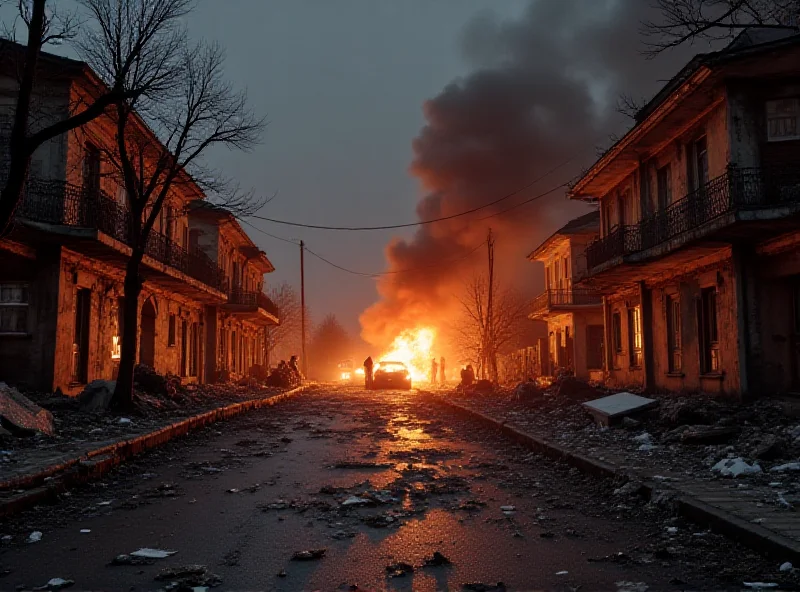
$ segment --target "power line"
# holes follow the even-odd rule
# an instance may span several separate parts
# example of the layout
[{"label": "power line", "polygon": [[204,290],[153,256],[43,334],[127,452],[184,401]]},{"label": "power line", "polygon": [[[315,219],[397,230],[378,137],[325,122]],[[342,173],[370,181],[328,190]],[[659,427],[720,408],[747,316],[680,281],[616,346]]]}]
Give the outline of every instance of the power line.
[{"label": "power line", "polygon": [[[350,269],[337,264],[316,253],[304,245],[304,250],[313,256],[333,267],[342,271],[355,275],[366,277],[378,277],[388,275],[394,275],[403,273],[407,273],[434,268],[438,268],[452,264],[462,260],[468,257],[486,244],[485,240],[465,254],[457,258],[451,260],[440,262],[425,266],[380,272],[363,272]],[[274,239],[282,241],[296,246],[300,246],[300,242],[278,236],[263,230],[255,226],[251,223],[245,220],[240,220],[258,232],[262,233]]]},{"label": "power line", "polygon": [[[369,231],[388,230],[405,228],[426,225],[461,217],[495,205],[512,197],[532,187],[559,169],[571,162],[572,157],[557,165],[524,186],[491,202],[459,213],[423,221],[401,224],[365,227],[351,227],[316,225],[269,218],[253,214],[249,217],[278,224],[313,229],[339,231]],[[568,185],[568,183],[563,183],[542,194],[538,195],[522,203],[528,203],[550,194],[559,189]]]}]

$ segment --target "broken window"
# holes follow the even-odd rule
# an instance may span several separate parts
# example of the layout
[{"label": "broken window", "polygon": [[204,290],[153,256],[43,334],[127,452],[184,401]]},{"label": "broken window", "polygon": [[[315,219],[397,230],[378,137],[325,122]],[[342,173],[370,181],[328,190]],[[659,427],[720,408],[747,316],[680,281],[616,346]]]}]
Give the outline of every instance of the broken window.
[{"label": "broken window", "polygon": [[680,329],[681,325],[680,300],[674,296],[667,296],[667,303],[668,350],[669,360],[669,372],[674,373],[680,372],[682,368],[681,349],[681,333]]},{"label": "broken window", "polygon": [[642,365],[642,337],[641,310],[639,306],[628,309],[629,348],[630,354],[630,366],[633,368],[640,368]]},{"label": "broken window", "polygon": [[702,290],[699,305],[699,334],[701,342],[701,372],[705,374],[720,372],[719,349],[717,322],[717,292],[715,287],[710,287]]},{"label": "broken window", "polygon": [[796,98],[787,98],[789,99],[771,100],[766,102],[767,126],[767,138],[769,142],[773,142],[800,139],[800,99]]},{"label": "broken window", "polygon": [[622,345],[622,338],[621,315],[619,312],[614,312],[612,316],[613,344],[615,353],[621,354],[623,350]]},{"label": "broken window", "polygon": [[13,334],[25,334],[28,330],[28,313],[29,305],[27,284],[15,283],[5,283],[0,285],[0,333]]},{"label": "broken window", "polygon": [[176,318],[175,314],[170,314],[168,322],[168,346],[172,347],[176,345]]}]

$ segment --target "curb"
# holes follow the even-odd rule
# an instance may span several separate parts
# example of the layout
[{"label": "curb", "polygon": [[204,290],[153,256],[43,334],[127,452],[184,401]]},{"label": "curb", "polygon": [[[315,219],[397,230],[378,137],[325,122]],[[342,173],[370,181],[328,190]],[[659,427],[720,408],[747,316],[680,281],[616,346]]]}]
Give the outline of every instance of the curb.
[{"label": "curb", "polygon": [[75,485],[96,479],[131,457],[185,435],[195,429],[257,409],[269,407],[303,392],[313,384],[307,384],[270,397],[245,401],[214,409],[169,425],[154,431],[96,449],[48,467],[38,472],[0,482],[0,492],[18,489],[26,489],[26,491],[0,502],[0,518],[4,518],[37,504],[57,499],[58,495]]},{"label": "curb", "polygon": [[510,439],[553,460],[564,462],[584,472],[600,478],[622,478],[631,481],[644,483],[640,491],[649,500],[655,492],[668,492],[674,494],[678,514],[737,541],[757,551],[787,561],[800,562],[800,543],[712,506],[666,485],[649,481],[634,473],[627,472],[614,465],[568,450],[546,439],[522,431],[512,425],[429,392],[419,391],[429,400],[493,429],[497,429]]}]

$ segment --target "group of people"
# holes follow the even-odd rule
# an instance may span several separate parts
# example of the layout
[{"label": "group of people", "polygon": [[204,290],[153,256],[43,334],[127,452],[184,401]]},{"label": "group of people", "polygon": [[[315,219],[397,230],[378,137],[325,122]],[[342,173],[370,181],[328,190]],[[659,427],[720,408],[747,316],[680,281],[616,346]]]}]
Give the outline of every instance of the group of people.
[{"label": "group of people", "polygon": [[437,384],[437,375],[440,379],[439,381],[442,386],[446,383],[446,362],[444,357],[441,357],[438,365],[436,358],[433,358],[431,364],[430,381],[432,385]]},{"label": "group of people", "polygon": [[299,361],[296,355],[293,355],[288,362],[281,360],[275,369],[272,370],[266,381],[267,386],[284,387],[295,387],[301,384],[303,377],[299,368]]},{"label": "group of people", "polygon": [[462,369],[460,374],[461,380],[460,387],[467,387],[472,385],[475,381],[475,372],[473,366],[470,364],[463,368]]}]

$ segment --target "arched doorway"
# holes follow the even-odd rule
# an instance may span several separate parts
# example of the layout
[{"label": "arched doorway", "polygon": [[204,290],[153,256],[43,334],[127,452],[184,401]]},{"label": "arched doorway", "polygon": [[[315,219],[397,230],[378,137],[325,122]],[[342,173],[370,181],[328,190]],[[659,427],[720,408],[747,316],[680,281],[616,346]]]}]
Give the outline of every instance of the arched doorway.
[{"label": "arched doorway", "polygon": [[154,368],[155,352],[155,335],[156,311],[151,298],[142,305],[139,353],[140,363]]}]

